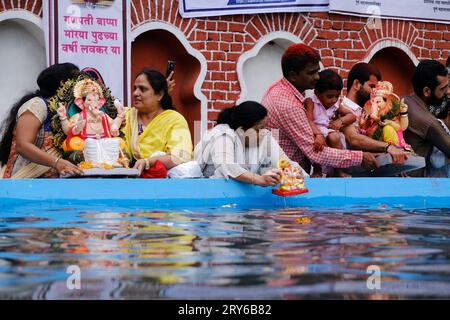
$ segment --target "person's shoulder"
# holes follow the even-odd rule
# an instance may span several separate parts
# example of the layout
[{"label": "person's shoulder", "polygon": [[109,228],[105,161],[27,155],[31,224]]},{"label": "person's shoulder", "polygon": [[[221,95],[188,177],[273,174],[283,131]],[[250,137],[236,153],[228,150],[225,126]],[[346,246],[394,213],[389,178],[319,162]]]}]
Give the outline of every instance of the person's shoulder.
[{"label": "person's shoulder", "polygon": [[22,106],[23,107],[26,109],[31,107],[38,108],[47,109],[47,105],[45,101],[40,97],[34,97],[29,100],[25,102]]},{"label": "person's shoulder", "polygon": [[47,116],[47,105],[45,101],[41,98],[39,97],[34,97],[24,103],[19,109],[17,114],[17,118],[19,118],[24,112],[28,111],[34,114],[40,121],[40,122],[44,122]]},{"label": "person's shoulder", "polygon": [[175,110],[168,109],[168,110],[163,111],[164,114],[171,119],[179,121],[184,120],[185,122],[185,117],[179,112]]}]

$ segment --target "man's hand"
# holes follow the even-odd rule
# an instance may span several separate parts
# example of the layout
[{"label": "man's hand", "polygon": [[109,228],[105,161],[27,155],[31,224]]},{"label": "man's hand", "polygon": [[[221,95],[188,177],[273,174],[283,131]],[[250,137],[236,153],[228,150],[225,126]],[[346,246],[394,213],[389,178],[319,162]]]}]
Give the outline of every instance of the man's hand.
[{"label": "man's hand", "polygon": [[372,153],[368,152],[363,152],[363,159],[361,165],[364,168],[372,170],[373,170],[379,167],[378,166],[376,159],[376,155]]},{"label": "man's hand", "polygon": [[410,153],[403,150],[395,147],[393,146],[389,146],[387,150],[390,155],[391,155],[393,162],[394,165],[403,165],[404,163],[408,158],[410,154]]},{"label": "man's hand", "polygon": [[314,145],[314,151],[318,152],[323,150],[326,144],[326,142],[325,137],[321,134],[317,134],[316,136],[315,134]]}]

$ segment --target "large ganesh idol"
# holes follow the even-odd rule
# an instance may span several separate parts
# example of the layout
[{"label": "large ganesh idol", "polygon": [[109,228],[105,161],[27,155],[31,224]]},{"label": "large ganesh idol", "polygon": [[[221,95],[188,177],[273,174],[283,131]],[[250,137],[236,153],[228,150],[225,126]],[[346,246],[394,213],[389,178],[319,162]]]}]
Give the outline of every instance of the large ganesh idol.
[{"label": "large ganesh idol", "polygon": [[123,167],[128,167],[128,161],[123,152],[125,145],[124,141],[119,137],[120,129],[125,113],[125,109],[117,100],[113,102],[109,90],[87,75],[82,75],[76,79],[67,81],[57,94],[49,103],[50,110],[56,113],[52,120],[52,127],[54,134],[54,145],[61,149],[65,158],[77,164],[84,169],[98,168],[109,169]]},{"label": "large ganesh idol", "polygon": [[408,106],[394,93],[393,86],[389,81],[378,82],[376,87],[372,91],[370,100],[365,105],[360,120],[360,128],[362,132],[373,139],[383,141],[406,150],[411,150],[411,147],[404,141],[403,132],[407,128],[409,123],[407,114],[408,110]]}]

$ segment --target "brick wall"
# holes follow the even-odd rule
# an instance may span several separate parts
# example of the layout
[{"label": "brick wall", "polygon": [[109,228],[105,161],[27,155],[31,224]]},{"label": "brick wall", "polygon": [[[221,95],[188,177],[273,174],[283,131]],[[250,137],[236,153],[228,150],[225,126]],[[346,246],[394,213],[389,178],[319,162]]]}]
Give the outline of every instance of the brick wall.
[{"label": "brick wall", "polygon": [[[208,72],[201,89],[208,99],[208,119],[216,119],[219,110],[232,105],[239,98],[240,90],[236,69],[238,58],[254,46],[260,38],[274,31],[287,31],[297,36],[305,43],[319,50],[325,67],[334,67],[345,79],[350,68],[357,62],[363,60],[380,41],[391,40],[409,49],[417,59],[430,58],[444,61],[450,54],[450,25],[393,20],[382,20],[382,29],[371,30],[368,26],[366,18],[353,17],[324,13],[295,14],[291,13],[247,15],[239,15],[220,17],[182,19],[178,13],[178,0],[133,0],[131,6],[132,28],[136,28],[151,21],[157,21],[169,23],[177,27],[186,37],[192,46],[203,54],[208,62],[207,66]],[[37,15],[41,15],[41,1],[18,1],[0,0],[0,11],[26,8]]]}]

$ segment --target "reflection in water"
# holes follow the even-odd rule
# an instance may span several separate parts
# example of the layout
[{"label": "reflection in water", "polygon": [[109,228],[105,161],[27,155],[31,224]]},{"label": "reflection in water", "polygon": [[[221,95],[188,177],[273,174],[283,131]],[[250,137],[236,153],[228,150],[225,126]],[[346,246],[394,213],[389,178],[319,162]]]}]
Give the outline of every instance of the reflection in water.
[{"label": "reflection in water", "polygon": [[[361,207],[332,210],[312,208],[287,209],[275,211],[253,210],[238,211],[237,207],[202,211],[156,211],[152,210],[114,211],[90,207],[78,209],[65,207],[49,210],[27,206],[2,210],[0,222],[0,298],[57,299],[155,299],[162,298],[191,299],[232,299],[364,298],[369,299],[431,297],[450,298],[450,217],[448,209],[404,211],[399,209],[383,207],[375,210]],[[366,284],[367,266],[378,265],[382,271],[382,289],[369,291]],[[66,283],[68,276],[66,269],[71,265],[78,265],[81,269],[81,290],[68,290]]]}]

